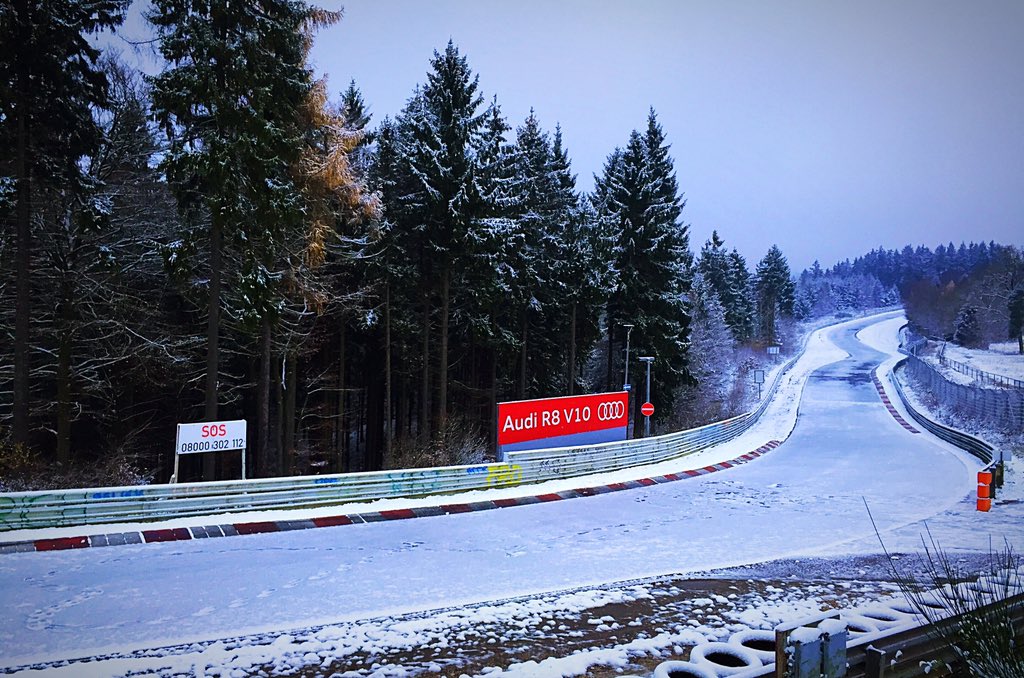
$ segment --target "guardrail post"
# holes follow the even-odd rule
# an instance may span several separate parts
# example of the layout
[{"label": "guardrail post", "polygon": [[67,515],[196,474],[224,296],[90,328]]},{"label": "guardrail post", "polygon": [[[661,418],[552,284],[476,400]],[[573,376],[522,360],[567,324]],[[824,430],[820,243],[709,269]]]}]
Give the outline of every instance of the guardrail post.
[{"label": "guardrail post", "polygon": [[[786,640],[784,648],[784,659],[781,665],[784,672],[780,675],[786,678],[820,678],[823,649],[823,643],[820,634],[813,639],[801,632],[814,631],[813,629],[797,629],[795,633],[791,633]],[[777,676],[778,672],[779,663],[777,663]]]},{"label": "guardrail post", "polygon": [[776,646],[775,678],[844,678],[847,674],[847,654],[846,649],[848,634],[845,623],[836,618],[839,613],[832,613],[826,616],[813,618],[802,622],[781,625],[775,628]]},{"label": "guardrail post", "polygon": [[865,678],[884,678],[886,674],[886,667],[885,652],[873,647],[868,647],[865,651]]},{"label": "guardrail post", "polygon": [[822,650],[821,675],[825,678],[844,678],[847,674],[847,644],[849,635],[844,623],[841,629],[827,630],[822,637],[823,645]]}]

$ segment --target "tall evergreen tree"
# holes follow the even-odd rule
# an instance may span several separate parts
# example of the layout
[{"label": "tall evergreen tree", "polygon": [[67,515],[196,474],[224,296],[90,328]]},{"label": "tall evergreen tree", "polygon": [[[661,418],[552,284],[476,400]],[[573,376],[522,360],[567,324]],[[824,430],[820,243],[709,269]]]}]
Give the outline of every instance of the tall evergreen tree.
[{"label": "tall evergreen tree", "polygon": [[757,266],[754,285],[756,293],[759,339],[770,344],[779,340],[776,328],[776,316],[793,316],[795,285],[786,259],[778,247],[773,245]]},{"label": "tall evergreen tree", "polygon": [[714,230],[711,239],[707,241],[701,251],[696,264],[697,269],[714,291],[724,309],[726,321],[735,339],[742,342],[750,339],[752,328],[752,303],[750,295],[749,275],[745,261],[735,249],[730,253],[726,251],[723,241]]},{"label": "tall evergreen tree", "polygon": [[[657,358],[652,395],[669,412],[675,390],[690,378],[687,367],[689,319],[685,298],[691,257],[688,247],[688,227],[679,222],[682,205],[667,144],[654,114],[651,110],[646,136],[634,131],[620,157],[611,156],[606,164],[606,173],[597,184],[596,199],[617,234],[614,252],[616,282],[609,301],[607,316],[610,352],[615,345],[615,328],[628,324],[634,325],[632,339],[637,350],[649,352]],[[642,398],[633,397],[637,413]]]},{"label": "tall evergreen tree", "polygon": [[730,387],[730,374],[733,368],[735,340],[725,318],[725,311],[713,286],[706,279],[698,269],[693,276],[690,297],[691,302],[690,369],[695,382],[692,386],[685,387],[679,402],[680,423],[688,427],[696,426],[729,416],[727,398]]},{"label": "tall evergreen tree", "polygon": [[[311,73],[305,64],[306,38],[302,30],[309,21],[329,22],[337,18],[303,3],[272,0],[241,4],[230,0],[155,0],[149,19],[156,28],[161,52],[169,67],[152,79],[154,115],[172,143],[162,163],[185,217],[209,219],[209,297],[207,319],[207,366],[205,388],[205,419],[218,418],[218,382],[220,358],[221,306],[228,300],[222,292],[224,246],[232,247],[241,264],[238,279],[229,286],[235,313],[259,336],[263,356],[259,381],[260,398],[257,449],[258,472],[265,475],[279,472],[279,461],[271,453],[267,430],[271,332],[281,308],[279,280],[272,270],[284,232],[302,227],[304,206],[291,174],[303,148],[299,112],[312,86]],[[204,478],[213,476],[212,462],[204,465]]]},{"label": "tall evergreen tree", "polygon": [[734,248],[729,254],[730,268],[728,302],[726,309],[726,319],[737,341],[742,342],[749,341],[753,335],[754,316],[755,310],[753,283],[744,257]]},{"label": "tall evergreen tree", "polygon": [[452,275],[459,263],[467,232],[480,211],[480,202],[475,180],[474,141],[483,123],[483,117],[478,111],[483,99],[478,93],[478,80],[453,42],[449,41],[444,53],[435,52],[423,91],[421,114],[412,119],[412,142],[408,150],[411,169],[416,182],[415,207],[422,212],[423,227],[429,247],[429,255],[436,269],[437,293],[440,299],[438,382],[436,405],[436,419],[442,426],[448,415],[448,354]]},{"label": "tall evergreen tree", "polygon": [[376,141],[374,134],[369,129],[369,124],[372,116],[354,79],[342,93],[340,104],[340,112],[346,129],[359,135],[355,145],[350,151],[352,165],[357,172],[364,176],[368,173],[371,160],[370,146]]},{"label": "tall evergreen tree", "polygon": [[85,180],[78,160],[96,149],[101,136],[92,109],[106,105],[107,81],[97,62],[100,51],[88,42],[88,34],[118,26],[123,20],[128,0],[62,0],[44,3],[37,0],[10,0],[0,4],[0,44],[5,45],[0,61],[0,143],[12,153],[0,168],[14,180],[15,196],[13,200],[16,241],[15,307],[11,432],[14,443],[29,443],[31,402],[30,361],[34,257],[33,221],[38,223],[46,192],[59,187],[73,190]]}]

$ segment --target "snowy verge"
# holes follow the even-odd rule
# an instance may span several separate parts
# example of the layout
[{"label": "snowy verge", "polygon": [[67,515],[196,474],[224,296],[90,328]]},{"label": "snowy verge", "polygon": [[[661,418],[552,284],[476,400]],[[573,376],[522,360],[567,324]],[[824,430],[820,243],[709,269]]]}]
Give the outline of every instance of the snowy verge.
[{"label": "snowy verge", "polygon": [[[881,383],[894,409],[907,421],[913,424],[914,422],[903,402],[896,392],[892,381],[895,377],[893,372],[895,365],[906,356],[900,353],[899,328],[906,324],[906,317],[902,313],[897,317],[871,325],[858,332],[856,336],[859,341],[880,352],[887,354],[887,358],[881,362],[875,370],[876,375]],[[977,470],[983,466],[977,458],[958,447],[945,442],[922,429],[919,435],[926,435],[938,446],[947,450],[959,458],[964,464],[967,471]]]},{"label": "snowy verge", "polygon": [[[1006,342],[992,345],[989,350],[967,348],[951,343],[945,344],[944,354],[946,358],[963,364],[978,370],[1024,382],[1024,354],[1019,354],[1016,342]],[[951,368],[940,365],[932,355],[925,358],[949,379],[958,383],[973,384],[984,387],[992,387],[992,384],[985,382],[978,384],[972,376],[962,374]]]},{"label": "snowy verge", "polygon": [[745,433],[733,440],[667,461],[615,471],[512,487],[477,490],[454,494],[343,503],[324,507],[215,514],[142,523],[138,522],[7,531],[1,538],[4,542],[27,541],[78,536],[84,533],[97,534],[194,527],[227,523],[299,520],[358,513],[438,506],[442,504],[501,500],[623,482],[695,469],[735,459],[773,440],[784,441],[795,426],[803,388],[810,374],[821,367],[846,358],[849,354],[835,345],[827,336],[832,332],[876,317],[882,321],[894,315],[892,311],[877,315],[853,319],[816,330],[809,336],[803,353],[796,362],[782,377],[774,397],[759,420]]}]

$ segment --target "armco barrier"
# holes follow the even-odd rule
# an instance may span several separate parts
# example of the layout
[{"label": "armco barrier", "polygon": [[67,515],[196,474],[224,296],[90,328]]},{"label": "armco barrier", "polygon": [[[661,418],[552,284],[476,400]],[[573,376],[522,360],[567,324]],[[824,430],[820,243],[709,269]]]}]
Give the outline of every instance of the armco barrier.
[{"label": "armco barrier", "polygon": [[[40,527],[129,522],[269,509],[314,507],[384,498],[409,497],[495,488],[571,477],[635,466],[683,456],[739,436],[757,420],[768,402],[768,397],[755,411],[721,422],[664,436],[582,447],[510,453],[506,462],[488,464],[274,479],[12,493],[0,496],[0,531]],[[779,382],[776,378],[770,397]]]},{"label": "armco barrier", "polygon": [[0,495],[0,532],[16,529],[143,521],[259,510],[316,507],[384,498],[411,497],[488,489],[566,478],[616,470],[678,458],[737,437],[750,428],[765,411],[784,375],[803,353],[810,331],[800,351],[780,369],[759,406],[753,411],[706,426],[655,437],[579,447],[510,452],[504,462],[474,465],[267,479],[9,493]]},{"label": "armco barrier", "polygon": [[991,464],[996,461],[1001,461],[1001,457],[997,459],[997,452],[990,444],[963,432],[936,422],[923,415],[911,405],[896,374],[897,370],[905,365],[909,358],[903,358],[893,367],[891,381],[907,412],[920,426],[941,439],[968,452],[986,464]]}]

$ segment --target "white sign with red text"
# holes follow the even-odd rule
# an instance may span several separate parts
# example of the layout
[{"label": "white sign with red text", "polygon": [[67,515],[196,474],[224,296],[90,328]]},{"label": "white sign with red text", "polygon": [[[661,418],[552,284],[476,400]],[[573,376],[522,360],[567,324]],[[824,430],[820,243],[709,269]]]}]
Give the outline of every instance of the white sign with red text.
[{"label": "white sign with red text", "polygon": [[246,448],[246,420],[232,420],[230,421],[191,423],[177,425],[176,454],[188,454],[214,452],[242,449]]}]

